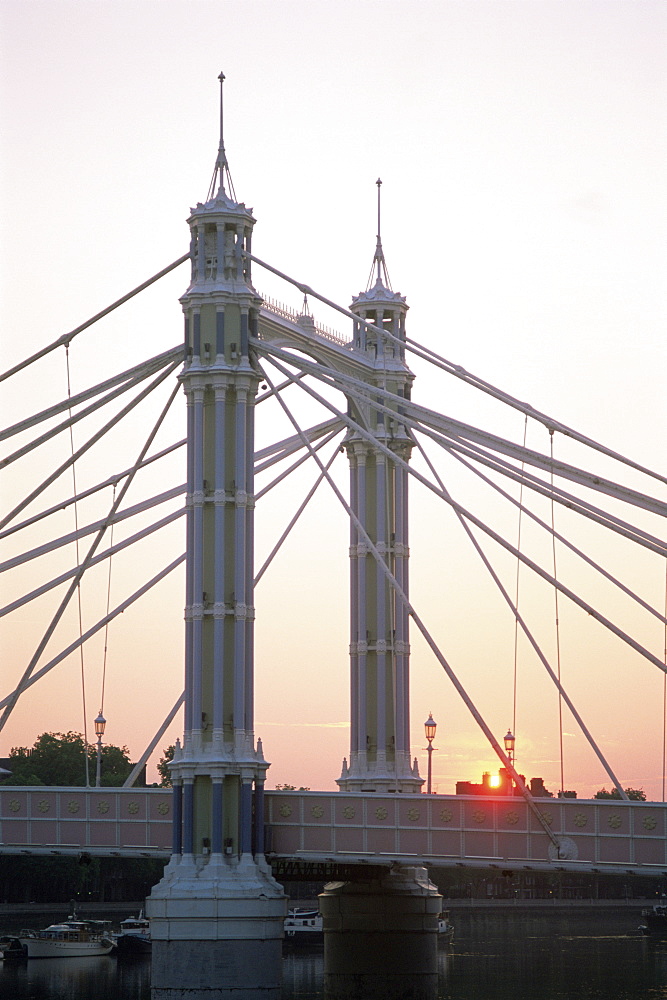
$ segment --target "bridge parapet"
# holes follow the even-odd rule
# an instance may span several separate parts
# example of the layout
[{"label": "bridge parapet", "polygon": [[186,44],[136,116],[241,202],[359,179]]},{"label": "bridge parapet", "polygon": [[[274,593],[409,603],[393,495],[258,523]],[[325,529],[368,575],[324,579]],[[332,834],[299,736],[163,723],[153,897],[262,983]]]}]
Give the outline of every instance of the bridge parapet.
[{"label": "bridge parapet", "polygon": [[89,789],[80,787],[24,786],[5,786],[0,791],[0,853],[73,854],[85,851],[99,855],[168,857],[171,849],[172,790],[161,788],[111,788]]},{"label": "bridge parapet", "polygon": [[267,819],[273,855],[308,860],[344,860],[350,863],[463,865],[555,870],[642,872],[667,872],[667,804],[608,800],[538,799],[536,804],[561,845],[560,855],[522,798],[502,796],[375,795],[305,792],[272,792],[267,794]]},{"label": "bridge parapet", "polygon": [[[332,792],[266,792],[266,819],[269,830],[268,847],[273,858],[342,865],[432,864],[442,866],[460,865],[542,870],[615,871],[638,874],[667,873],[667,803],[608,800],[537,799],[536,803],[551,830],[564,847],[558,858],[548,837],[522,799],[504,796],[378,795]],[[168,857],[171,849],[172,798],[169,788],[104,788],[100,789],[4,786],[0,791],[0,853],[75,854],[85,851],[98,856]]]}]

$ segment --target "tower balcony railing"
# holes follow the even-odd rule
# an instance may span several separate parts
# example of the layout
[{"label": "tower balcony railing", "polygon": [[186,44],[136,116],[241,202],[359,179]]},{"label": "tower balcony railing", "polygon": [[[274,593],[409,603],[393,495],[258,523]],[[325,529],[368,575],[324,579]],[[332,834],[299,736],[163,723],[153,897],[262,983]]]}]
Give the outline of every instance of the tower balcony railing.
[{"label": "tower balcony railing", "polygon": [[296,324],[310,332],[315,333],[325,339],[344,347],[350,347],[353,338],[346,339],[338,332],[332,328],[315,323],[312,317],[306,313],[300,313],[286,305],[263,295],[263,308],[277,316]]}]

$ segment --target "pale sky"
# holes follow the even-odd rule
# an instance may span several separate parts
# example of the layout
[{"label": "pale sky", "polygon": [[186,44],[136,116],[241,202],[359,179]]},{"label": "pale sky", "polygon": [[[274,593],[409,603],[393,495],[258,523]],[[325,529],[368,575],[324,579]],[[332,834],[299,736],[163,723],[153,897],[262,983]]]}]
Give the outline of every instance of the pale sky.
[{"label": "pale sky", "polygon": [[[407,296],[409,335],[504,390],[649,467],[664,468],[666,362],[665,337],[667,12],[662,2],[450,2],[147,0],[101,2],[6,0],[0,4],[3,370],[62,335],[188,250],[188,208],[206,197],[218,143],[218,72],[225,70],[225,141],[237,196],[255,209],[254,253],[345,306],[366,284],[375,245],[376,177],[383,178],[383,243],[394,289]],[[256,731],[272,764],[268,781],[331,789],[348,748],[348,533],[343,512],[322,486],[306,517],[257,590]],[[412,598],[498,738],[513,722],[514,626],[452,517],[415,485],[412,489]],[[581,614],[559,605],[562,679],[623,783],[662,797],[662,674]],[[178,571],[109,627],[104,704],[108,739],[140,755],[183,687],[182,576]],[[71,391],[78,391],[180,342],[187,271],[182,268],[73,342],[70,352]],[[425,775],[423,721],[431,711],[438,722],[433,784],[441,793],[498,765],[446,676],[412,629],[412,748]],[[524,647],[518,660],[517,765],[527,776],[541,775],[552,792],[560,787],[557,695]],[[0,757],[43,732],[83,729],[79,658],[73,655],[24,696],[0,738]],[[523,418],[415,360],[414,398],[443,412],[522,441]],[[571,534],[659,610],[665,606],[665,562],[582,526]],[[64,397],[68,384],[62,349],[2,387],[3,424]],[[1,621],[3,696],[18,679],[56,605],[53,593]],[[164,391],[137,419],[76,466],[80,490],[131,464],[165,398]],[[183,550],[181,522],[112,563],[112,607]],[[258,505],[258,567],[316,476],[308,469]],[[663,656],[665,629],[574,568],[571,579],[658,656]],[[69,437],[63,436],[4,472],[2,507],[10,507],[70,453]],[[565,713],[565,785],[587,795],[610,782]],[[493,501],[452,465],[442,467],[451,493],[516,539],[517,513]],[[555,650],[554,593],[522,573],[520,591],[550,656]],[[6,577],[2,605],[73,564],[73,546]],[[184,481],[182,451],[142,478],[127,503]],[[88,730],[100,707],[104,640],[100,636],[85,653]],[[83,629],[105,614],[108,577],[104,566],[83,589]],[[299,308],[300,294],[255,268],[257,290]],[[609,465],[555,436],[556,455],[610,475]],[[27,548],[74,528],[71,507],[54,524],[26,532]],[[159,440],[161,448],[183,435],[185,402],[180,397]],[[55,653],[79,634],[74,607],[48,649]],[[112,499],[108,490],[96,504],[80,505],[79,523],[100,518]],[[43,507],[72,494],[71,475],[47,493]],[[528,446],[548,451],[548,432],[530,423]],[[549,564],[549,546],[526,529],[525,541]],[[260,443],[290,432],[270,422],[259,427]],[[344,318],[315,308],[316,318],[347,333]],[[491,550],[513,591],[513,561]],[[566,533],[573,520],[557,509],[557,526]],[[348,479],[343,455],[335,467],[341,485]],[[162,740],[164,747],[182,732],[180,721]],[[627,476],[637,489],[660,488]],[[91,432],[76,428],[75,447]],[[304,407],[312,423],[325,417]]]}]

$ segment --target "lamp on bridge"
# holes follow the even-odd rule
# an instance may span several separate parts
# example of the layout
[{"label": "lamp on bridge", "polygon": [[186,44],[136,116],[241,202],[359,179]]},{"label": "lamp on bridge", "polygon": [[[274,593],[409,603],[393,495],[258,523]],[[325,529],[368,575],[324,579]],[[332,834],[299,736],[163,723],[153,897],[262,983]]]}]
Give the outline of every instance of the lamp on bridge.
[{"label": "lamp on bridge", "polygon": [[427,789],[427,794],[431,794],[432,790],[432,756],[433,748],[432,744],[436,731],[436,725],[431,712],[428,718],[424,725],[426,738],[428,742],[427,753],[428,751]]},{"label": "lamp on bridge", "polygon": [[100,712],[94,723],[96,736],[97,736],[97,751],[96,774],[96,787],[100,787],[101,757],[101,750],[102,738],[105,731],[106,721],[102,714],[101,709]]},{"label": "lamp on bridge", "polygon": [[505,751],[509,759],[510,764],[514,765],[514,757],[515,737],[509,728],[508,731],[504,738],[504,745]]}]

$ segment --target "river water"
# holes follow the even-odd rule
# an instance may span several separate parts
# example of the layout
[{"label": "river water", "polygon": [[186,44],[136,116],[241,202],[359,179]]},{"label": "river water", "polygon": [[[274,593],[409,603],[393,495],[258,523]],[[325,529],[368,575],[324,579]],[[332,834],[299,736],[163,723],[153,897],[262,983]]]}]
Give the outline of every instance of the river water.
[{"label": "river water", "polygon": [[[644,938],[637,932],[641,908],[621,905],[618,912],[593,913],[565,912],[542,913],[451,911],[456,930],[452,945],[440,944],[437,1000],[667,1000],[667,940]],[[0,1000],[150,1000],[150,959],[120,961],[113,957],[104,958],[35,960],[19,965],[0,965]],[[322,948],[310,947],[284,954],[282,1000],[324,1000]]]}]

